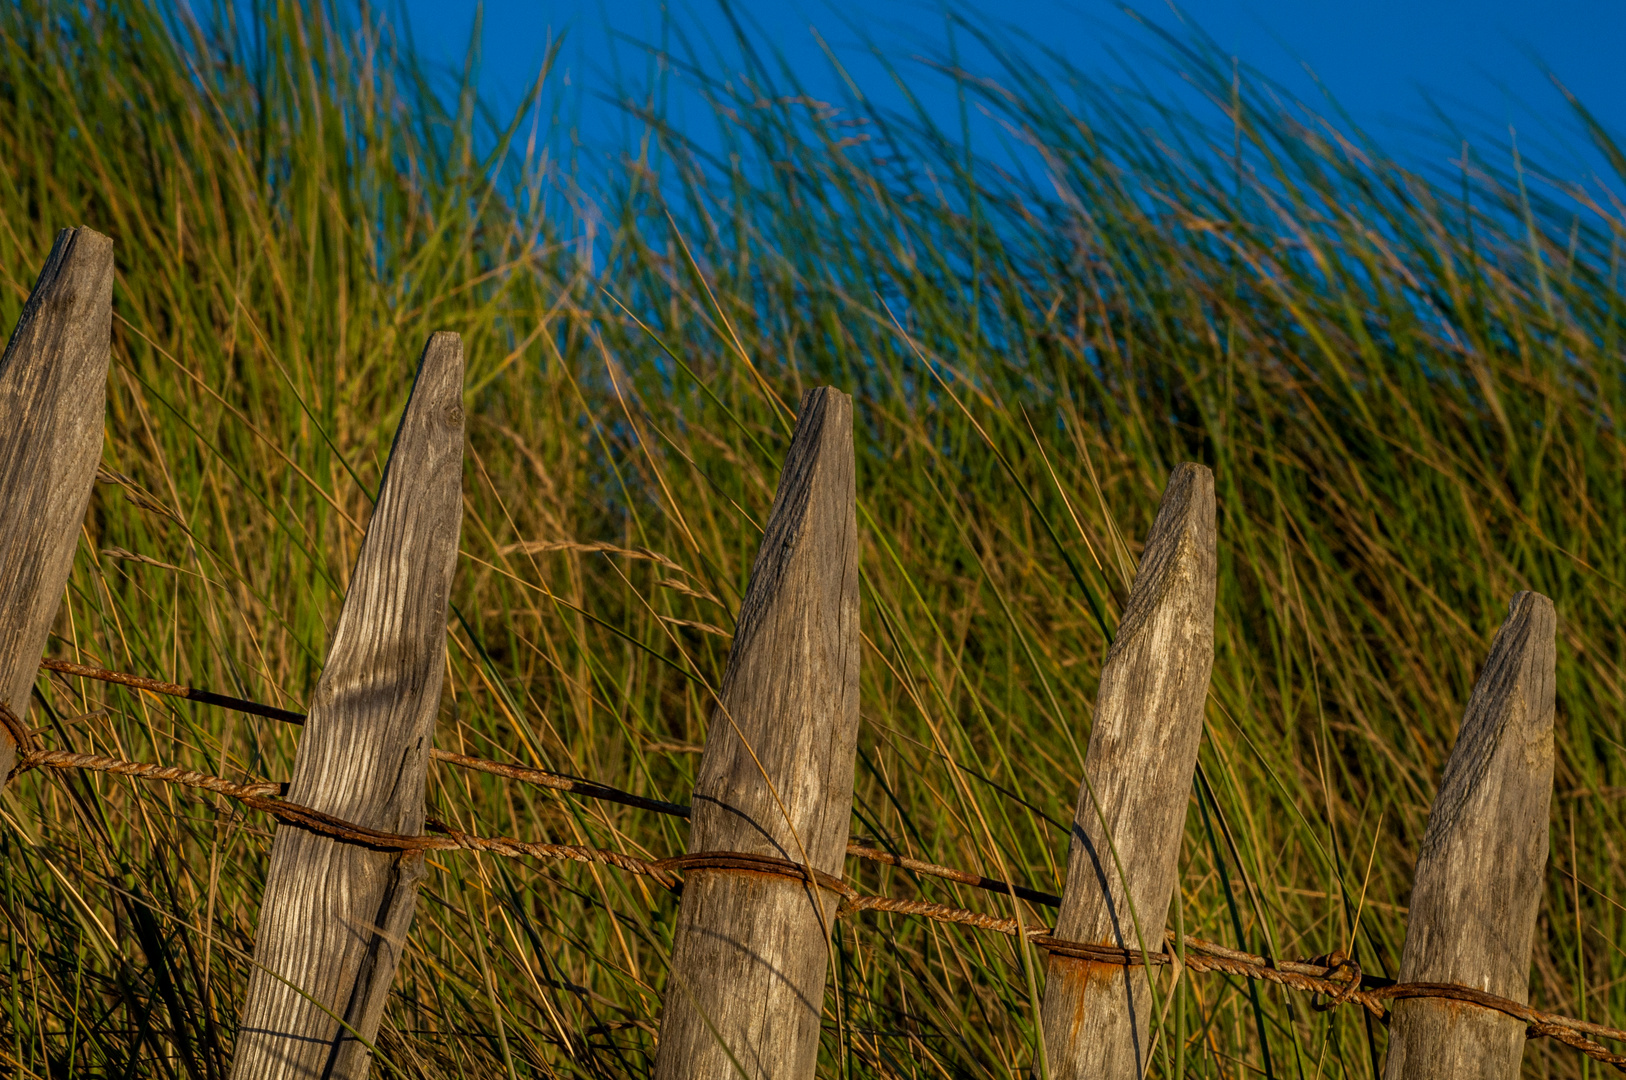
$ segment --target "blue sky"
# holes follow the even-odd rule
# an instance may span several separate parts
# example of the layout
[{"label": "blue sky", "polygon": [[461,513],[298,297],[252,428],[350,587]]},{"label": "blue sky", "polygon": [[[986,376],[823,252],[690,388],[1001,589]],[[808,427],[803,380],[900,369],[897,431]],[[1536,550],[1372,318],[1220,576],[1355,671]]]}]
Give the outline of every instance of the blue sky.
[{"label": "blue sky", "polygon": [[[1548,66],[1613,130],[1626,135],[1626,0],[1189,0],[1179,12],[1212,36],[1219,45],[1308,100],[1321,100],[1308,67],[1353,118],[1406,156],[1446,156],[1417,130],[1439,131],[1425,101],[1431,95],[1451,114],[1489,130],[1516,127],[1521,142],[1550,148],[1543,164],[1577,179],[1600,164],[1583,147],[1562,100],[1541,69]],[[612,94],[619,76],[637,78],[648,68],[637,47],[614,41],[616,33],[657,41],[665,5],[689,25],[724,38],[727,26],[715,2],[661,4],[655,0],[485,0],[482,88],[497,105],[512,104],[534,77],[550,38],[566,35],[557,80],[593,94]],[[867,86],[885,88],[877,66],[864,62],[859,35],[841,16],[863,16],[863,31],[899,58],[930,51],[944,42],[941,3],[869,0],[837,6],[818,0],[747,1],[736,5],[817,89],[836,86],[811,28],[817,28]],[[1120,5],[1102,0],[1014,0],[975,9],[1031,34],[1092,75],[1121,80],[1125,58],[1156,89],[1179,94],[1178,76],[1148,61],[1142,50],[1151,38]],[[421,51],[449,67],[460,65],[477,6],[472,0],[401,0]],[[614,112],[590,105],[582,114],[583,127],[603,130],[606,141],[617,140]],[[952,117],[955,99],[947,84],[922,77],[929,105]],[[1146,19],[1175,26],[1180,16],[1164,2],[1133,5]]]}]

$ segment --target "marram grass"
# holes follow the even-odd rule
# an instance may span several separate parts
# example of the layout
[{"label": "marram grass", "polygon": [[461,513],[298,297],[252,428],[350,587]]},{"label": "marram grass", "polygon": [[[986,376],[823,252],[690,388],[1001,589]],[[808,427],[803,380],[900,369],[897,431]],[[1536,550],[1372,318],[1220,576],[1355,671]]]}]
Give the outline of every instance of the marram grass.
[{"label": "marram grass", "polygon": [[[116,238],[118,275],[104,466],[126,479],[96,492],[51,653],[299,708],[309,700],[418,351],[431,329],[461,332],[469,361],[466,501],[439,745],[686,800],[728,640],[688,624],[731,629],[801,389],[830,381],[855,395],[864,594],[863,724],[853,830],[915,854],[1058,891],[1099,663],[1169,468],[1188,459],[1213,468],[1221,512],[1217,660],[1172,921],[1189,933],[1286,957],[1351,948],[1369,973],[1396,973],[1413,858],[1476,671],[1514,591],[1545,591],[1560,611],[1557,773],[1548,882],[1532,965],[1533,1004],[1626,1021],[1625,483],[1620,210],[1605,188],[1567,191],[1499,146],[1469,147],[1456,174],[1420,175],[1213,61],[1199,40],[1161,45],[1215,103],[1210,120],[1125,100],[1058,64],[1004,51],[966,93],[1006,127],[1034,174],[1016,174],[924,120],[883,115],[858,95],[825,108],[767,68],[692,72],[721,132],[696,145],[658,115],[607,164],[582,152],[548,80],[516,123],[494,122],[468,87],[442,94],[383,24],[280,3],[223,4],[206,32],[144,0],[25,1],[0,8],[0,322],[12,326],[56,228],[82,222]],[[225,1077],[272,827],[226,803],[123,780],[33,773],[4,795],[0,840],[0,1068],[15,1077]],[[675,902],[609,870],[452,854],[435,857],[380,1040],[377,1075],[418,1077],[643,1076],[649,1071]],[[1011,940],[885,915],[839,925],[820,1075],[851,1077],[1022,1077],[1031,1066],[1041,974]],[[1178,982],[1158,1026],[1152,1076],[1369,1077],[1385,1048],[1381,1026],[1273,989],[1209,977]],[[208,708],[42,677],[32,718],[49,744],[256,778],[288,776],[298,731]],[[462,828],[670,855],[684,846],[682,823],[434,766],[431,813]],[[860,885],[996,911],[995,897],[856,865]],[[1582,1058],[1539,1039],[1525,1053],[1528,1076],[1580,1076]],[[671,561],[580,550],[599,542]]]}]

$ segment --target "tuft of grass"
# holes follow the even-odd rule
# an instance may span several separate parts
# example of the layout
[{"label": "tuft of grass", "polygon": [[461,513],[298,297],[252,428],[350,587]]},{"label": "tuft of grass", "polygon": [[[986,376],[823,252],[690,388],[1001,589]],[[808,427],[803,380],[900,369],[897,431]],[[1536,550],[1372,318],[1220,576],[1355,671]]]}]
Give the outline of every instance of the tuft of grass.
[{"label": "tuft of grass", "polygon": [[[713,113],[715,138],[630,104],[645,133],[605,170],[589,166],[546,79],[514,118],[493,118],[474,93],[473,63],[446,93],[384,22],[321,5],[224,4],[201,26],[150,0],[24,0],[0,9],[0,323],[13,324],[55,228],[83,222],[115,237],[119,271],[104,466],[51,653],[299,708],[314,684],[420,344],[434,328],[461,332],[469,361],[467,503],[439,745],[582,775],[661,798],[686,799],[728,640],[692,624],[732,627],[800,390],[830,381],[855,395],[864,580],[863,727],[853,829],[902,851],[1058,890],[1101,658],[1169,468],[1187,458],[1214,468],[1220,509],[1220,581],[1212,694],[1171,926],[1284,958],[1350,948],[1369,973],[1396,973],[1413,860],[1455,728],[1509,595],[1526,587],[1549,594],[1560,610],[1558,757],[1551,866],[1530,984],[1537,1006],[1626,1021],[1626,755],[1621,212],[1606,190],[1566,189],[1494,143],[1465,152],[1457,175],[1419,175],[1363,137],[1280,99],[1193,37],[1158,44],[1215,104],[1218,120],[1110,92],[1057,60],[971,25],[993,66],[962,85],[1019,149],[990,158],[922,114],[889,115],[862,94],[819,107],[783,69],[672,59]],[[228,804],[116,779],[33,774],[5,794],[0,839],[0,1059],[14,1076],[226,1076],[269,846],[269,824]],[[674,902],[611,870],[450,854],[434,859],[381,1038],[380,1076],[641,1076],[650,1071]],[[1017,1077],[1031,1067],[1041,973],[1013,941],[887,915],[839,924],[821,1071],[851,1077]],[[1349,1009],[1324,1015],[1277,989],[1206,977],[1175,984],[1151,1066],[1155,1076],[1374,1076],[1385,1034]],[[49,744],[244,776],[288,776],[298,731],[117,688],[42,677],[32,720]],[[435,767],[431,812],[459,827],[666,855],[684,846],[680,822]],[[993,911],[1001,900],[884,868],[853,867],[858,884]],[[1536,1040],[1525,1054],[1530,1075],[1583,1076],[1571,1051]]]}]

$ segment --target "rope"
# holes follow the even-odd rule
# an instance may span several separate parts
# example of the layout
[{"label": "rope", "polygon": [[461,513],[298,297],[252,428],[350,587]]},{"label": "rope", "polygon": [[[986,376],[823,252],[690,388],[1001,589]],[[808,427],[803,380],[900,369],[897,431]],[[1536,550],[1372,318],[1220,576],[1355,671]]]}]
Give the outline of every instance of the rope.
[{"label": "rope", "polygon": [[[4,728],[19,753],[23,753],[33,748],[34,742],[28,730],[20,720],[4,702],[0,702],[0,727]],[[20,770],[14,764],[12,772],[3,780],[7,781]]]},{"label": "rope", "polygon": [[686,805],[647,798],[591,781],[580,780],[545,771],[458,754],[432,747],[429,754],[432,759],[465,768],[582,796],[626,805],[687,819],[690,815],[690,808]]},{"label": "rope", "polygon": [[304,723],[304,714],[200,689],[160,681],[136,675],[105,670],[59,660],[43,659],[40,664],[41,669],[108,682],[167,696],[174,696],[296,724]]},{"label": "rope", "polygon": [[839,878],[807,865],[776,857],[737,852],[698,852],[662,860],[655,865],[664,870],[695,870],[700,869],[745,871],[792,878],[817,885],[822,888],[836,893],[846,902],[858,897],[857,892]]},{"label": "rope", "polygon": [[[241,784],[182,768],[58,750],[29,750],[20,756],[17,774],[30,768],[81,769],[170,783],[225,795],[288,824],[332,839],[386,851],[470,850],[505,856],[597,863],[651,878],[674,892],[681,888],[681,872],[700,870],[746,871],[810,882],[841,896],[840,914],[874,911],[925,918],[1015,936],[1022,932],[1017,921],[920,900],[860,894],[840,879],[805,865],[776,857],[736,852],[703,852],[650,861],[619,852],[580,845],[558,845],[468,834],[431,820],[429,835],[410,836],[370,829],[270,795],[281,791],[284,785],[268,782]],[[1504,997],[1453,984],[1397,983],[1368,979],[1351,959],[1337,953],[1307,961],[1279,962],[1188,936],[1181,942],[1170,932],[1164,951],[1154,952],[1059,939],[1037,926],[1025,934],[1034,945],[1054,955],[1125,967],[1170,965],[1180,962],[1168,946],[1184,944],[1186,971],[1220,973],[1267,982],[1326,999],[1314,1007],[1324,1010],[1355,1002],[1382,1020],[1387,1017],[1386,1001],[1425,998],[1453,1000],[1504,1013],[1525,1023],[1527,1038],[1550,1037],[1625,1073],[1626,1059],[1587,1036],[1626,1042],[1626,1031],[1543,1011]]]},{"label": "rope", "polygon": [[1015,896],[1033,903],[1058,908],[1062,902],[1059,896],[1002,881],[966,871],[947,867],[891,853],[867,844],[854,841],[847,844],[847,854],[865,861],[902,868],[913,872],[941,878],[988,891]]},{"label": "rope", "polygon": [[[643,797],[592,781],[432,748],[429,755],[433,760],[550,789],[688,819],[690,806]],[[307,715],[254,702],[140,676],[47,658],[40,663],[43,670],[116,684],[161,695],[174,696],[302,725]],[[1059,907],[1061,900],[1058,896],[985,876],[891,853],[869,843],[854,842],[847,844],[848,855],[870,862],[892,866],[1001,894],[1013,895],[1037,904]],[[32,746],[32,742],[12,731],[18,747]],[[9,724],[9,712],[0,714],[0,724]]]}]

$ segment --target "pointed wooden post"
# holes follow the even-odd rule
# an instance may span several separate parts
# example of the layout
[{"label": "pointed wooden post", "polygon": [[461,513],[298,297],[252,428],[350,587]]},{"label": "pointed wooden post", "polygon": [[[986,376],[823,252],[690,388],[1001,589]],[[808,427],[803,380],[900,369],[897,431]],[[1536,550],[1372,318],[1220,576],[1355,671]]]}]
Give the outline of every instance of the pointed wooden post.
[{"label": "pointed wooden post", "polygon": [[[430,337],[400,426],[298,747],[288,800],[376,830],[416,835],[422,829],[427,768],[445,663],[446,618],[460,530],[463,433],[461,342],[456,334],[438,333]],[[276,831],[232,1072],[235,1080],[362,1078],[412,916],[424,856],[373,851],[282,825]]]},{"label": "pointed wooden post", "polygon": [[[728,851],[778,857],[836,876],[841,875],[850,822],[859,704],[858,559],[851,399],[832,388],[806,392],[769,521],[749,581],[694,792],[690,853]],[[655,1075],[662,1080],[726,1078],[811,1078],[817,1058],[829,942],[838,896],[801,881],[742,870],[696,869],[686,873],[663,1009]]]},{"label": "pointed wooden post", "polygon": [[60,231],[0,362],[0,701],[11,713],[0,726],[0,787],[9,779],[16,763],[17,739],[25,731],[30,697],[49,631],[63,595],[102,451],[114,274],[113,241],[86,227]]},{"label": "pointed wooden post", "polygon": [[[1529,970],[1548,854],[1549,811],[1554,761],[1555,661],[1556,616],[1552,602],[1540,594],[1523,591],[1514,597],[1470,700],[1429,819],[1416,869],[1399,976],[1400,982],[1451,983],[1527,1003]],[[1414,998],[1394,1003],[1384,1080],[1433,1080],[1440,1077],[1510,1080],[1519,1076],[1526,1038],[1524,1021],[1491,1010],[1440,998]]]},{"label": "pointed wooden post", "polygon": [[[1055,936],[1068,940],[1160,952],[1192,781],[1212,663],[1216,565],[1215,505],[1211,472],[1188,462],[1173,470],[1147,542],[1126,609],[1103,668],[1072,835],[1067,878]],[[1145,1075],[1149,1045],[1150,1000],[1146,969],[1051,955],[1041,1014],[1049,1076],[1055,1080],[1138,1080]]]}]

